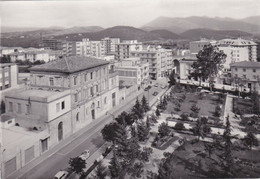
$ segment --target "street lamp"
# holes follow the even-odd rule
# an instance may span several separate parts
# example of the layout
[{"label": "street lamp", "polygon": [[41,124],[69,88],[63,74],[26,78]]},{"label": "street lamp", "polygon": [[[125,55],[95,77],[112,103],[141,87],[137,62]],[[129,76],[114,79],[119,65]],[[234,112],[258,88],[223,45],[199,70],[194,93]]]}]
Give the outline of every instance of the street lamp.
[{"label": "street lamp", "polygon": [[115,116],[111,113],[107,111],[106,114],[107,116],[108,114],[110,115],[114,118],[112,119],[115,120]]}]

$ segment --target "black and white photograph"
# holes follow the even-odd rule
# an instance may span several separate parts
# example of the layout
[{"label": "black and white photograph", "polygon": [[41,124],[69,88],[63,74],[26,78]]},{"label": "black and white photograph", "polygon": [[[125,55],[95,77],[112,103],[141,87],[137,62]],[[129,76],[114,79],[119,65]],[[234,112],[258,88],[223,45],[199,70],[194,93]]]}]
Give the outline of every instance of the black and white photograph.
[{"label": "black and white photograph", "polygon": [[260,178],[260,0],[33,0],[1,0],[0,5],[0,179],[189,179],[212,178]]}]

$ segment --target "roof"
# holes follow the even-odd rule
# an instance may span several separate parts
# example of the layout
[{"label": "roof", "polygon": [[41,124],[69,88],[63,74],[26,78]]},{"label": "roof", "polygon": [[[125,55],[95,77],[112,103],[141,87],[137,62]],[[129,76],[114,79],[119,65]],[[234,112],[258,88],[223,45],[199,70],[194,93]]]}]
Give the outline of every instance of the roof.
[{"label": "roof", "polygon": [[240,62],[236,62],[229,65],[232,67],[241,67],[256,68],[260,68],[260,62],[250,61],[242,61]]},{"label": "roof", "polygon": [[238,46],[245,46],[258,45],[254,42],[249,40],[245,40],[240,38],[236,39],[224,39],[219,41],[220,46],[221,45],[225,45]]},{"label": "roof", "polygon": [[72,73],[89,69],[104,65],[109,64],[107,61],[94,58],[90,57],[82,57],[76,56],[72,56],[70,57],[63,57],[65,58],[55,60],[45,64],[35,66],[29,69],[31,71],[38,71],[53,72]]}]

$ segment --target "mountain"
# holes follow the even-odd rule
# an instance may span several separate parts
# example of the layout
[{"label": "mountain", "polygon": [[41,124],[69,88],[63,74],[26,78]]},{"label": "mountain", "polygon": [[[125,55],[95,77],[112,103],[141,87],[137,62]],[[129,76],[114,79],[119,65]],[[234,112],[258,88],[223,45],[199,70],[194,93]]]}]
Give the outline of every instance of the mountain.
[{"label": "mountain", "polygon": [[161,29],[157,30],[149,31],[154,34],[155,34],[160,37],[164,39],[180,39],[181,37],[177,34],[164,29]]},{"label": "mountain", "polygon": [[47,37],[61,35],[69,34],[74,33],[79,33],[96,32],[102,30],[103,30],[103,28],[98,26],[89,26],[85,27],[79,27],[65,28],[53,27],[38,29],[34,30],[13,32],[6,33],[2,33],[2,37],[8,38],[16,36],[23,36],[28,37],[26,36],[34,37],[38,37],[40,36]]},{"label": "mountain", "polygon": [[252,24],[258,25],[260,28],[260,16],[250,16],[252,17],[248,17],[241,20],[244,22],[246,22]]},{"label": "mountain", "polygon": [[217,30],[236,30],[243,31],[251,33],[255,33],[259,32],[259,26],[255,24],[252,24],[246,21],[229,18],[225,18],[215,17],[217,18],[203,17],[194,16],[190,17],[180,18],[160,17],[150,22],[142,27],[142,29],[146,30],[165,29],[175,33],[181,33],[188,30],[193,29],[201,28]]},{"label": "mountain", "polygon": [[109,37],[113,38],[114,37],[119,38],[122,40],[130,40],[132,39],[140,41],[153,40],[157,40],[164,39],[157,34],[153,34],[155,33],[145,31],[140,29],[128,26],[117,26],[109,28],[96,32],[89,33],[75,34],[76,33],[73,34],[57,36],[55,38],[59,39],[68,40],[80,40],[83,38],[88,38],[91,40],[99,40],[105,37]]},{"label": "mountain", "polygon": [[192,29],[184,32],[180,34],[179,35],[185,39],[194,40],[200,40],[201,38],[212,39],[218,40],[226,38],[233,38],[244,37],[244,38],[248,37],[252,37],[252,34],[246,32],[235,30],[219,30],[205,29],[199,28],[201,29]]}]

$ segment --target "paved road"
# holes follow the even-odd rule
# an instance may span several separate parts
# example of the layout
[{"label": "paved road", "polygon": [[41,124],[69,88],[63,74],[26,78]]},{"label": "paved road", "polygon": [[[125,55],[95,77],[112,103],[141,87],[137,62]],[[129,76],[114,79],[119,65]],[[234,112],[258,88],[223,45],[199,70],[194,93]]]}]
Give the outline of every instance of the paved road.
[{"label": "paved road", "polygon": [[[37,164],[37,163],[31,168],[24,171],[19,171],[8,177],[8,179],[16,178],[27,179],[45,179],[52,178],[59,170],[67,168],[69,159],[73,157],[79,156],[85,149],[89,149],[91,155],[102,146],[104,142],[100,132],[104,125],[111,122],[113,120],[112,115],[108,115],[100,118],[91,128],[87,126],[85,131],[80,135],[76,137],[72,142],[66,145],[62,148],[58,150],[54,153],[49,155],[46,159],[44,159]],[[119,114],[123,111],[129,111],[134,104],[136,99],[136,98],[114,111],[110,111],[113,115],[117,116]],[[152,86],[152,87],[149,91],[149,100],[159,96],[154,96],[150,94],[157,90],[159,92],[163,90],[161,88]],[[145,91],[138,96],[140,101],[144,94],[148,99],[148,91]]]}]

